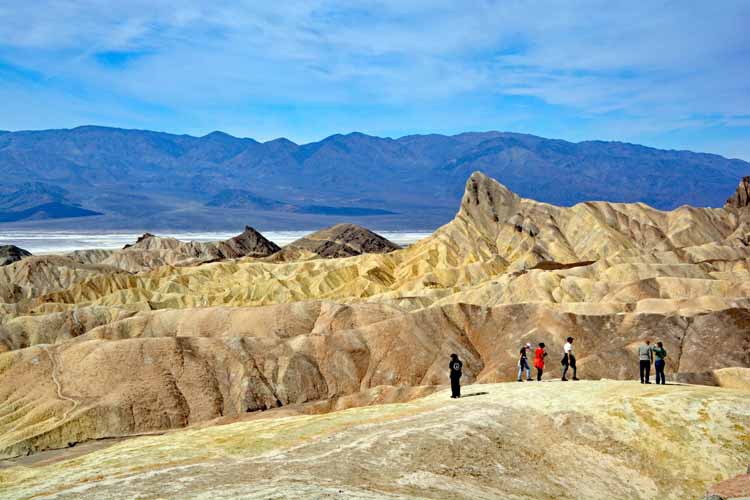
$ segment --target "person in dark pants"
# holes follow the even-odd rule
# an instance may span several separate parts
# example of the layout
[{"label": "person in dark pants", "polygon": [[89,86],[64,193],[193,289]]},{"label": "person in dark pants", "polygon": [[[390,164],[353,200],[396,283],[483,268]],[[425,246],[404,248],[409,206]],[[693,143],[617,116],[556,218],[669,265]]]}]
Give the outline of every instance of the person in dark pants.
[{"label": "person in dark pants", "polygon": [[653,357],[653,350],[650,344],[650,340],[646,339],[644,344],[640,345],[638,350],[640,374],[640,380],[641,384],[650,384],[650,370]]},{"label": "person in dark pants", "polygon": [[460,398],[460,379],[462,375],[462,362],[459,360],[458,355],[454,353],[451,356],[451,360],[449,366],[450,371],[451,389],[452,393],[451,398]]},{"label": "person in dark pants", "polygon": [[541,381],[544,369],[544,359],[547,355],[545,348],[545,344],[542,342],[540,342],[535,352],[535,356],[534,365],[537,370],[537,381]]},{"label": "person in dark pants", "polygon": [[526,373],[526,380],[531,382],[531,371],[530,366],[528,360],[528,354],[531,348],[531,344],[528,343],[520,349],[520,355],[518,365],[518,370],[517,381],[522,382],[523,374],[524,370]]},{"label": "person in dark pants", "polygon": [[652,350],[655,359],[654,363],[656,374],[656,384],[660,384],[665,385],[665,376],[664,372],[665,366],[665,358],[667,357],[667,353],[663,346],[663,342],[657,342],[657,347],[653,348]]},{"label": "person in dark pants", "polygon": [[574,337],[568,337],[564,346],[564,355],[560,363],[563,365],[563,370],[561,380],[565,381],[569,380],[566,377],[569,368],[572,368],[573,372],[573,380],[578,382],[576,364],[576,360],[575,356],[573,352],[573,345]]}]

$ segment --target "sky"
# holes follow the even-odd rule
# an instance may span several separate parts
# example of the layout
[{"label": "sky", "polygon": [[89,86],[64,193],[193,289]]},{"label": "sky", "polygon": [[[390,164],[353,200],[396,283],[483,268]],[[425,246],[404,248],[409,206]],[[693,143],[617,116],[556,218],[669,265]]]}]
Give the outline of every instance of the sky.
[{"label": "sky", "polygon": [[574,141],[593,139],[626,141],[664,148],[705,151],[750,161],[750,0],[616,2],[612,1],[459,1],[423,0],[270,2],[178,1],[0,0],[0,130],[67,128],[90,124],[203,135],[215,130],[262,140],[285,137],[302,144],[334,134],[356,131],[380,136],[496,130],[521,132]]}]

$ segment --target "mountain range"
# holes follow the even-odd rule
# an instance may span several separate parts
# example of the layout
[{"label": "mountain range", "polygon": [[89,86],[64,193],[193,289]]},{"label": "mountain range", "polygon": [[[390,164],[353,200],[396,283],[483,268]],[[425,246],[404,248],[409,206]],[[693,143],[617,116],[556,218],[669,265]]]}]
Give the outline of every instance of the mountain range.
[{"label": "mountain range", "polygon": [[317,142],[300,145],[283,138],[263,142],[216,132],[200,137],[148,131],[86,126],[73,129],[7,132],[0,135],[0,224],[44,228],[116,228],[227,229],[251,224],[262,229],[304,229],[348,221],[384,229],[400,228],[411,229],[433,228],[451,219],[469,173],[479,169],[522,195],[566,207],[585,200],[646,203],[662,210],[682,205],[721,206],[741,176],[750,174],[750,162],[709,154],[657,149],[619,142],[588,141],[575,143],[507,132],[464,133],[452,136],[416,135],[392,139],[360,134],[334,135]]}]

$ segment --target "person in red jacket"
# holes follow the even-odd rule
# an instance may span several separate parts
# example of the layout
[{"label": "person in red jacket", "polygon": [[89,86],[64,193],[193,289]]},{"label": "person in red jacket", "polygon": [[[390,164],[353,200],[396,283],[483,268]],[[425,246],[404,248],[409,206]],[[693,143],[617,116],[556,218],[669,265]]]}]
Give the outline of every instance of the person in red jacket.
[{"label": "person in red jacket", "polygon": [[542,342],[540,342],[535,352],[534,366],[537,370],[537,381],[541,381],[544,369],[544,359],[547,355],[545,348],[545,344]]}]

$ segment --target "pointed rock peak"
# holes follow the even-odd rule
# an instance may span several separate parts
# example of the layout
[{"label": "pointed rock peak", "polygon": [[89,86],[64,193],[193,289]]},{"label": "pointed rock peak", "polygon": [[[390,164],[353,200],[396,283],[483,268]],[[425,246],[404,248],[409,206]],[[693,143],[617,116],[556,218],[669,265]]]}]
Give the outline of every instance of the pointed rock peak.
[{"label": "pointed rock peak", "polygon": [[142,244],[148,240],[156,237],[155,235],[147,232],[137,238],[136,242],[133,244],[126,244],[123,248],[123,249],[127,249]]},{"label": "pointed rock peak", "polygon": [[750,176],[744,176],[740,182],[735,192],[727,201],[724,208],[743,208],[750,205]]},{"label": "pointed rock peak", "polygon": [[385,253],[400,248],[398,245],[390,241],[378,234],[366,228],[356,224],[348,223],[341,223],[318,231],[302,239],[323,240],[333,241],[350,246],[363,253]]},{"label": "pointed rock peak", "polygon": [[[495,233],[497,225],[506,223],[516,215],[522,217],[520,208],[521,198],[500,183],[480,172],[474,172],[467,181],[464,195],[461,204],[459,215],[469,219],[481,229],[487,229],[491,233]],[[515,216],[513,223],[518,222],[523,223],[523,217],[519,222]]]},{"label": "pointed rock peak", "polygon": [[266,257],[280,250],[280,247],[266,238],[259,232],[247,224],[242,233],[220,244],[222,251],[226,257],[233,258],[249,256],[254,257]]},{"label": "pointed rock peak", "polygon": [[245,225],[243,233],[242,232],[240,236],[245,234],[250,235],[255,235],[263,237],[262,236],[260,232],[259,232],[251,226],[247,225]]},{"label": "pointed rock peak", "polygon": [[277,256],[276,260],[283,261],[296,260],[302,258],[332,258],[349,257],[366,253],[387,253],[401,248],[400,246],[372,231],[356,224],[342,223],[315,232],[293,242],[286,246]]}]

